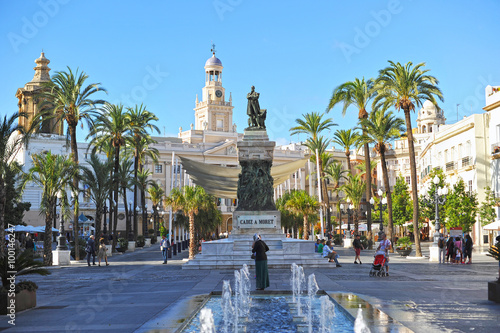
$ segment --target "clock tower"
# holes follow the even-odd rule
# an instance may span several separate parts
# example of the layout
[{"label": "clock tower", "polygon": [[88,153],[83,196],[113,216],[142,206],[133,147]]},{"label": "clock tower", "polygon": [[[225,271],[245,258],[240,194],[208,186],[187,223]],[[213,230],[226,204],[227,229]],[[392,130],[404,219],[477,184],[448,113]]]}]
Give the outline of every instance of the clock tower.
[{"label": "clock tower", "polygon": [[215,55],[215,45],[212,45],[212,57],[207,60],[205,64],[205,85],[202,89],[202,101],[199,101],[197,95],[195,105],[195,130],[200,130],[226,132],[232,131],[232,112],[233,108],[231,94],[228,101],[226,101],[225,89],[222,86],[222,71],[223,67],[221,62]]}]

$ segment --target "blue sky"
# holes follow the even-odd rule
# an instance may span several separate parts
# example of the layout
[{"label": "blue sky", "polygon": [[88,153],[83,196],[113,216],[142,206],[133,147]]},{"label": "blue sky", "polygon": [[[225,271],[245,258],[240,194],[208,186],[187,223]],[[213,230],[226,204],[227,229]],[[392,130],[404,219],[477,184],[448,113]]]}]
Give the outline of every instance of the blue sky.
[{"label": "blue sky", "polygon": [[[0,116],[17,111],[15,91],[33,78],[34,61],[43,49],[50,61],[51,73],[68,67],[85,71],[90,76],[89,82],[101,82],[110,94],[95,96],[130,106],[143,103],[159,117],[158,126],[168,135],[176,135],[180,126],[187,129],[194,120],[194,101],[204,84],[204,63],[210,57],[211,42],[216,43],[217,55],[223,63],[223,86],[233,95],[234,120],[240,132],[246,125],[246,96],[252,84],[260,94],[260,107],[268,109],[267,126],[270,137],[280,143],[302,140],[306,137],[289,136],[289,129],[302,114],[313,111],[324,112],[334,87],[357,77],[375,77],[388,60],[403,62],[426,62],[431,74],[439,78],[445,101],[441,105],[450,124],[457,120],[457,103],[459,117],[481,112],[484,105],[484,88],[487,84],[500,85],[500,46],[498,42],[500,2],[492,0],[479,2],[463,1],[258,1],[236,0],[184,1],[103,1],[41,0],[39,1],[0,1],[0,62],[3,68],[0,83]],[[356,126],[357,110],[351,110],[342,118],[339,107],[328,113],[342,129]]]}]

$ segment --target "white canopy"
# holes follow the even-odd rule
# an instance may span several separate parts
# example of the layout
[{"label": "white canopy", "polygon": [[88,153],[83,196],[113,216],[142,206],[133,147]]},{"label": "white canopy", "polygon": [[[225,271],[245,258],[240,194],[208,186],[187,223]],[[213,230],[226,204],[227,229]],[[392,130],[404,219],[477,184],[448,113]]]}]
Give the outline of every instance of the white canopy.
[{"label": "white canopy", "polygon": [[487,225],[483,227],[483,229],[488,230],[500,230],[500,220],[498,220],[494,222]]},{"label": "white canopy", "polygon": [[[241,171],[241,167],[225,167],[194,161],[185,157],[179,156],[186,171],[194,182],[198,185],[203,187],[206,192],[221,198],[237,198],[237,193],[238,176]],[[274,180],[274,188],[285,181],[298,169],[303,167],[308,159],[302,159],[271,167],[271,174]]]}]

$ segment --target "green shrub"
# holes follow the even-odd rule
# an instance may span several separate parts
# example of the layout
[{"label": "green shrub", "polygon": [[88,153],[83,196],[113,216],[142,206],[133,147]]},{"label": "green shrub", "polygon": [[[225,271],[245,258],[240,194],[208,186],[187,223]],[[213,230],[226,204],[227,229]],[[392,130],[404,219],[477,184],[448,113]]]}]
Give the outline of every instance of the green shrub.
[{"label": "green shrub", "polygon": [[[87,254],[85,250],[86,246],[86,241],[83,239],[81,238],[80,237],[78,242],[79,244],[79,253],[80,259],[81,259],[85,258]],[[71,250],[70,254],[72,258],[75,258],[75,252],[74,241],[72,241],[70,242]]]},{"label": "green shrub", "polygon": [[160,231],[160,236],[164,236],[165,235],[166,237],[167,233],[167,229],[162,225],[161,224]]},{"label": "green shrub", "polygon": [[360,236],[360,240],[364,248],[365,249],[369,249],[372,244],[373,244],[371,240],[368,240],[366,236],[362,235],[364,236]]},{"label": "green shrub", "polygon": [[118,238],[117,242],[120,248],[126,250],[128,249],[128,241],[124,238]]},{"label": "green shrub", "polygon": [[396,243],[397,247],[398,248],[403,249],[407,248],[411,248],[412,244],[413,244],[408,236],[406,236],[398,239]]},{"label": "green shrub", "polygon": [[16,293],[18,293],[23,290],[34,291],[36,291],[38,288],[37,284],[35,282],[29,281],[20,281],[20,282],[16,284]]},{"label": "green shrub", "polygon": [[333,237],[333,241],[335,245],[341,245],[343,237],[343,235],[341,234],[334,234]]},{"label": "green shrub", "polygon": [[145,243],[145,237],[142,235],[138,235],[137,237],[136,246],[139,247],[144,247]]}]

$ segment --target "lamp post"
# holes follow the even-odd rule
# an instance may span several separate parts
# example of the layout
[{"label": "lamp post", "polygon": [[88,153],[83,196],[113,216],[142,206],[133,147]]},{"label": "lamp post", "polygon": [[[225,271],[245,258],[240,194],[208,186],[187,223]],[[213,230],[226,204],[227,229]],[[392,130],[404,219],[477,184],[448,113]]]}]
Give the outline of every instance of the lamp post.
[{"label": "lamp post", "polygon": [[[62,212],[62,208],[61,210],[60,219],[59,234],[58,241],[57,250],[68,250],[66,239],[64,235],[65,231],[64,230],[64,218]],[[63,194],[60,190],[57,195],[59,199],[61,207],[62,207],[62,196]],[[76,243],[77,245],[78,247],[78,243]]]},{"label": "lamp post", "polygon": [[347,228],[348,232],[347,233],[346,238],[351,238],[351,234],[350,229],[351,231],[350,225],[350,221],[351,217],[353,214],[354,208],[353,204],[349,204],[350,202],[349,197],[346,201],[348,205],[344,206],[344,204],[340,204],[341,214],[347,214],[348,218],[348,224]]},{"label": "lamp post", "polygon": [[106,236],[107,234],[107,219],[108,207],[105,205],[104,204],[103,211],[104,217],[103,224],[104,224],[103,228],[103,232]]},{"label": "lamp post", "polygon": [[142,209],[142,216],[143,214],[142,222],[143,220],[142,227],[142,232],[144,237],[146,237],[147,221],[147,213],[148,215],[147,209],[147,205],[146,203]]},{"label": "lamp post", "polygon": [[443,205],[446,201],[446,196],[448,193],[447,187],[442,188],[439,186],[440,178],[436,175],[432,181],[435,186],[434,196],[433,200],[431,199],[423,199],[424,203],[429,204],[434,204],[435,208],[435,226],[434,241],[433,246],[437,247],[440,236],[440,224],[439,209],[439,205]]},{"label": "lamp post", "polygon": [[374,211],[378,211],[380,214],[379,239],[382,232],[383,234],[383,213],[387,208],[387,200],[384,196],[382,198],[383,192],[380,188],[377,193],[378,193],[380,199],[379,204],[379,208],[377,209],[376,210],[375,203],[373,196],[370,200],[371,207]]}]

